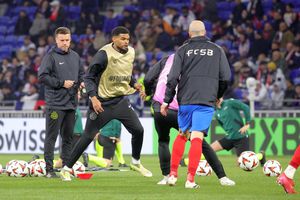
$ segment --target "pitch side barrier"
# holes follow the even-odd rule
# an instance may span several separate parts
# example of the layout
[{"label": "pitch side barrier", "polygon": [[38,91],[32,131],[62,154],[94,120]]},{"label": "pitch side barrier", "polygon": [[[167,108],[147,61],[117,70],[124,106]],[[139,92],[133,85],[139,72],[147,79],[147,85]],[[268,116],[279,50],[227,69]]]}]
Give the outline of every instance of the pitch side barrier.
[{"label": "pitch side barrier", "polygon": [[[300,111],[281,110],[283,111],[257,111],[249,129],[250,145],[251,150],[258,152],[261,150],[265,151],[267,155],[292,155],[295,149],[300,142]],[[43,153],[43,149],[45,136],[45,124],[44,113],[41,111],[0,111],[0,153],[7,154],[23,153],[28,154],[39,153]],[[144,137],[144,141],[142,150],[142,154],[157,154],[158,147],[157,136],[152,118],[140,118],[145,131]],[[226,133],[224,131],[215,120],[213,120],[206,140],[210,142],[224,137]],[[121,138],[123,142],[124,152],[126,154],[131,154],[131,136],[123,126],[122,131]],[[172,144],[177,134],[177,130],[171,130],[171,144]],[[55,144],[56,153],[58,153],[61,143],[59,138]],[[93,143],[88,147],[87,152],[91,153],[95,152]],[[219,155],[226,155],[233,154],[234,152],[221,151]],[[83,118],[83,123],[85,123],[85,118]],[[189,146],[188,142],[187,149]]]}]

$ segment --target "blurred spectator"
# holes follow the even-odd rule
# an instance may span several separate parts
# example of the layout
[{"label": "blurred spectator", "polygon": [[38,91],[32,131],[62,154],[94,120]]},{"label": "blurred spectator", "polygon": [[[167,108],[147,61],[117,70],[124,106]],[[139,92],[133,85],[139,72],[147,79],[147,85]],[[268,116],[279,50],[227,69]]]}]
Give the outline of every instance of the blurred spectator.
[{"label": "blurred spectator", "polygon": [[88,18],[87,13],[83,12],[81,12],[80,17],[77,21],[76,19],[76,26],[75,31],[76,29],[75,33],[80,35],[85,33],[86,29],[88,24],[92,24],[91,20]]},{"label": "blurred spectator", "polygon": [[95,50],[99,50],[100,48],[106,44],[107,44],[107,42],[103,33],[101,30],[97,29],[95,32],[95,37],[93,41],[93,46]]},{"label": "blurred spectator", "polygon": [[8,7],[8,1],[6,0],[0,0],[0,16],[3,16],[5,13]]},{"label": "blurred spectator", "polygon": [[250,42],[246,35],[244,34],[240,34],[238,45],[238,51],[240,56],[243,57],[247,57],[250,49]]},{"label": "blurred spectator", "polygon": [[271,96],[270,94],[271,98],[271,105],[272,103],[271,108],[274,109],[281,109],[283,105],[284,95],[284,93],[280,88],[277,83],[274,83],[272,89]]},{"label": "blurred spectator", "polygon": [[286,12],[285,11],[285,4],[280,0],[272,0],[272,10],[274,11],[278,11],[282,13]]},{"label": "blurred spectator", "polygon": [[3,101],[11,101],[16,100],[16,97],[14,93],[12,92],[14,91],[12,87],[8,84],[5,84],[2,88]]},{"label": "blurred spectator", "polygon": [[38,55],[43,57],[47,51],[46,46],[47,45],[45,37],[41,36],[43,37],[39,37],[38,41],[37,54]]},{"label": "blurred spectator", "polygon": [[264,39],[260,33],[256,32],[255,31],[254,38],[254,39],[251,46],[250,47],[250,52],[249,56],[253,57],[255,60],[261,54],[267,55],[271,46],[271,43],[268,43],[268,41]]},{"label": "blurred spectator", "polygon": [[25,36],[24,38],[24,42],[20,49],[18,50],[24,52],[28,52],[30,48],[31,49],[34,48],[35,50],[36,46],[31,40],[30,36]]},{"label": "blurred spectator", "polygon": [[276,50],[272,52],[272,54],[271,61],[272,61],[276,64],[277,68],[279,68],[286,74],[285,62],[282,56],[280,51]]},{"label": "blurred spectator", "polygon": [[25,93],[25,95],[21,97],[20,101],[23,102],[30,101],[34,101],[38,100],[39,95],[38,90],[38,86],[34,84],[32,86],[31,84],[27,93]]},{"label": "blurred spectator", "polygon": [[182,9],[182,13],[179,18],[177,23],[177,27],[178,25],[182,30],[183,31],[188,32],[188,28],[190,23],[192,23],[190,22],[196,19],[196,18],[194,14],[189,8],[188,6],[183,6]]},{"label": "blurred spectator", "polygon": [[299,107],[300,105],[300,84],[298,84],[297,86],[296,84],[295,90],[295,94],[294,99],[297,100],[295,104],[293,105]]},{"label": "blurred spectator", "polygon": [[184,34],[180,27],[176,26],[174,29],[174,34],[172,38],[173,44],[176,51],[184,42],[184,41],[188,39],[188,35],[186,33],[184,36]]},{"label": "blurred spectator", "polygon": [[50,3],[51,9],[51,14],[49,18],[50,19],[50,23],[49,32],[51,33],[57,28],[65,25],[66,18],[65,17],[65,13],[64,9],[58,0],[54,0]]},{"label": "blurred spectator", "polygon": [[272,75],[269,70],[268,67],[268,63],[266,61],[262,61],[259,66],[256,76],[256,80],[257,80],[261,83],[268,87],[272,84]]},{"label": "blurred spectator", "polygon": [[286,83],[287,87],[285,91],[284,98],[285,103],[284,104],[285,106],[289,106],[289,107],[293,106],[293,102],[289,102],[295,98],[295,88],[291,81],[290,80],[286,80]]},{"label": "blurred spectator", "polygon": [[41,12],[37,12],[34,20],[33,21],[32,25],[29,30],[29,32],[30,36],[35,37],[42,35],[40,34],[45,34],[47,30],[48,26],[48,21]]},{"label": "blurred spectator", "polygon": [[275,32],[270,22],[266,22],[263,27],[262,38],[268,43],[268,47],[270,47],[272,42],[275,35]]},{"label": "blurred spectator", "polygon": [[167,33],[164,30],[162,26],[155,26],[155,32],[157,36],[157,39],[155,45],[155,50],[156,52],[163,51],[170,51],[174,50],[174,44],[173,44],[171,36]]},{"label": "blurred spectator", "polygon": [[287,68],[289,71],[298,68],[299,70],[300,64],[300,41],[296,41],[292,43],[288,43],[287,46],[286,51],[287,49],[285,56],[285,61],[287,65]]},{"label": "blurred spectator", "polygon": [[31,22],[27,14],[24,10],[22,10],[19,12],[19,16],[15,26],[15,30],[14,31],[15,35],[27,35],[29,32],[29,30],[31,26]]},{"label": "blurred spectator", "polygon": [[250,0],[247,5],[247,9],[249,16],[251,19],[255,18],[262,19],[264,13],[262,5],[261,0]]},{"label": "blurred spectator", "polygon": [[288,28],[285,22],[281,22],[279,26],[279,30],[276,33],[274,39],[275,41],[280,43],[280,48],[281,50],[285,49],[287,43],[289,42],[293,42],[294,40],[294,35]]},{"label": "blurred spectator", "polygon": [[246,10],[246,6],[243,4],[241,0],[235,0],[235,3],[232,14],[232,23],[235,24],[240,24],[242,23],[242,19],[241,12],[242,14],[243,10]]},{"label": "blurred spectator", "polygon": [[286,12],[284,13],[283,18],[288,27],[290,27],[297,19],[297,13],[293,11],[294,6],[292,6],[294,5],[290,3],[288,4],[287,4],[285,8],[286,8]]},{"label": "blurred spectator", "polygon": [[11,64],[8,58],[4,58],[2,61],[1,65],[0,66],[0,73],[4,73],[10,68],[11,68],[12,65]]},{"label": "blurred spectator", "polygon": [[118,19],[114,16],[114,10],[112,9],[108,9],[106,14],[106,18],[104,22],[103,29],[103,31],[108,38],[109,36],[110,35],[113,28],[119,25]]},{"label": "blurred spectator", "polygon": [[157,36],[159,36],[155,33],[154,28],[153,29],[150,25],[143,33],[141,39],[140,39],[145,49],[145,51],[154,51],[156,42],[157,40]]},{"label": "blurred spectator", "polygon": [[42,0],[39,5],[37,11],[43,14],[45,18],[49,19],[48,18],[50,17],[51,13],[51,9],[49,3],[49,1],[47,0]]},{"label": "blurred spectator", "polygon": [[165,14],[163,18],[163,19],[169,26],[174,27],[178,24],[179,15],[176,7],[174,7],[170,4],[166,6],[165,10]]},{"label": "blurred spectator", "polygon": [[263,83],[259,83],[259,81],[256,85],[255,94],[254,100],[255,100],[257,106],[262,109],[266,109],[270,107],[269,102],[270,104],[270,100],[269,98],[267,89]]}]

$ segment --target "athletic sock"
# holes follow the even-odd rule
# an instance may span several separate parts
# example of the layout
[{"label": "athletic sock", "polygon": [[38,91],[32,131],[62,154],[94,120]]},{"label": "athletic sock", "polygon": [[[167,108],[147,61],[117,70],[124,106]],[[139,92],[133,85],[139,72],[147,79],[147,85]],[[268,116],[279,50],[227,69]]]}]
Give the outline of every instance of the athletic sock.
[{"label": "athletic sock", "polygon": [[89,154],[88,156],[89,160],[90,161],[94,163],[98,166],[105,168],[107,167],[107,163],[105,159],[100,157],[94,156]]},{"label": "athletic sock", "polygon": [[295,178],[294,177],[294,175],[296,171],[300,164],[300,144],[295,151],[295,152],[288,166],[285,170],[284,172],[287,177],[291,179]]},{"label": "athletic sock", "polygon": [[185,136],[179,135],[178,135],[175,140],[173,144],[171,159],[171,168],[170,175],[173,175],[177,177],[178,166],[179,166],[181,158],[182,158],[185,149],[185,145],[187,141],[187,138]]},{"label": "athletic sock", "polygon": [[125,162],[122,151],[122,145],[121,141],[119,142],[117,142],[116,145],[115,154],[119,163],[121,164],[125,164]]},{"label": "athletic sock", "polygon": [[95,147],[97,156],[101,158],[103,157],[103,146],[100,145],[97,139],[95,142]]},{"label": "athletic sock", "polygon": [[261,153],[256,153],[256,157],[257,155],[258,160],[262,160],[263,158],[263,154]]},{"label": "athletic sock", "polygon": [[138,160],[132,157],[132,164],[136,164],[134,165],[140,164],[140,160]]},{"label": "athletic sock", "polygon": [[188,174],[188,181],[193,182],[194,182],[194,178],[197,168],[199,164],[199,161],[201,157],[202,151],[202,140],[199,138],[193,138],[195,139],[191,140],[191,145],[189,153],[189,157]]}]

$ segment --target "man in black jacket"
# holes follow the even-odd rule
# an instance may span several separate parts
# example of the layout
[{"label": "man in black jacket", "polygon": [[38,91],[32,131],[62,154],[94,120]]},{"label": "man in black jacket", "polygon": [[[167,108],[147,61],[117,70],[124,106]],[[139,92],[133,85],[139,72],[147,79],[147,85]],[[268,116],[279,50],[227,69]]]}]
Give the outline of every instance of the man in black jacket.
[{"label": "man in black jacket", "polygon": [[62,169],[60,174],[63,181],[71,181],[70,172],[72,167],[86,148],[93,140],[98,131],[106,124],[113,119],[118,119],[132,135],[132,159],[130,167],[134,170],[139,172],[146,177],[152,177],[152,173],[150,171],[143,167],[140,161],[140,157],[143,141],[144,130],[140,122],[127,97],[129,95],[139,91],[141,96],[144,97],[145,95],[140,84],[138,84],[132,76],[133,64],[135,53],[134,49],[132,47],[128,46],[130,37],[128,29],[121,26],[113,29],[112,32],[112,42],[102,47],[95,55],[89,67],[85,80],[86,91],[90,98],[90,105],[87,114],[87,119],[84,133],[73,149],[71,154],[71,158]]},{"label": "man in black jacket", "polygon": [[214,108],[216,101],[223,96],[227,86],[227,82],[230,78],[230,68],[223,49],[210,41],[205,35],[206,33],[204,23],[195,19],[189,26],[189,35],[191,39],[177,50],[172,67],[168,76],[167,85],[164,101],[161,107],[161,113],[166,117],[169,103],[171,103],[176,92],[176,87],[178,87],[177,98],[179,106],[178,115],[178,122],[181,132],[174,141],[171,160],[171,167],[170,176],[168,180],[169,185],[175,185],[177,178],[178,165],[182,156],[187,138],[190,138],[191,144],[189,155],[188,175],[185,185],[186,188],[200,188],[194,181],[195,174],[202,152],[202,143],[203,139],[206,134],[211,122],[214,112]]},{"label": "man in black jacket", "polygon": [[80,87],[84,87],[83,80],[84,72],[81,64],[79,55],[74,51],[70,49],[71,35],[70,30],[65,27],[58,27],[55,31],[56,46],[46,54],[38,71],[39,81],[45,85],[46,115],[46,136],[44,144],[44,156],[46,164],[46,177],[51,178],[58,177],[53,170],[54,148],[59,131],[62,138],[62,149],[61,156],[64,165],[69,160],[72,146],[72,138],[75,121],[75,111],[78,101],[77,96],[77,92]]}]

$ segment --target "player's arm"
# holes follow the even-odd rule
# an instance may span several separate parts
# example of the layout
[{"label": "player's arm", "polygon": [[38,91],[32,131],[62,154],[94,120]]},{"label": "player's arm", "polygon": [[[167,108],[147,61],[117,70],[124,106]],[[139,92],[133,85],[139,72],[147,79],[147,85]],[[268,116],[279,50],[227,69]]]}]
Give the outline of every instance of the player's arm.
[{"label": "player's arm", "polygon": [[59,80],[53,69],[53,65],[55,64],[53,58],[49,55],[51,54],[46,54],[48,55],[45,55],[38,71],[38,77],[39,81],[50,87],[57,89],[63,87],[64,85],[64,80]]},{"label": "player's arm", "polygon": [[176,87],[178,84],[180,79],[180,75],[182,70],[183,60],[179,52],[180,51],[177,51],[174,57],[174,61],[170,71],[168,75],[167,83],[166,86],[167,86],[165,94],[164,103],[168,103],[167,104],[171,103],[176,93]]},{"label": "player's arm", "polygon": [[163,58],[153,66],[151,67],[145,76],[144,81],[145,91],[147,96],[152,95],[155,88],[156,87],[155,82],[158,78],[165,65],[166,61],[168,58],[169,57],[165,57]]},{"label": "player's arm", "polygon": [[170,103],[171,103],[176,93],[176,86],[178,85],[180,77],[182,70],[183,60],[180,54],[178,53],[181,51],[177,51],[175,54],[173,64],[169,73],[168,76],[166,87],[165,95],[164,100],[161,106],[160,111],[163,116],[166,116],[169,104]]},{"label": "player's arm", "polygon": [[98,86],[99,79],[106,68],[108,61],[106,52],[102,50],[101,50],[97,52],[92,61],[87,71],[87,73],[85,77],[84,78],[85,85],[87,94],[91,97],[97,96]]},{"label": "player's arm", "polygon": [[98,85],[99,81],[104,70],[106,69],[108,61],[106,52],[101,50],[96,53],[89,67],[86,75],[84,79],[86,91],[89,96],[91,100],[94,111],[98,114],[104,111],[102,107],[101,103],[97,97]]},{"label": "player's arm", "polygon": [[251,120],[250,110],[249,106],[238,100],[233,99],[229,101],[230,103],[233,107],[234,108],[240,110],[242,110],[244,114],[246,122],[244,126],[239,130],[242,134],[246,133],[246,131],[250,128],[250,124]]}]

